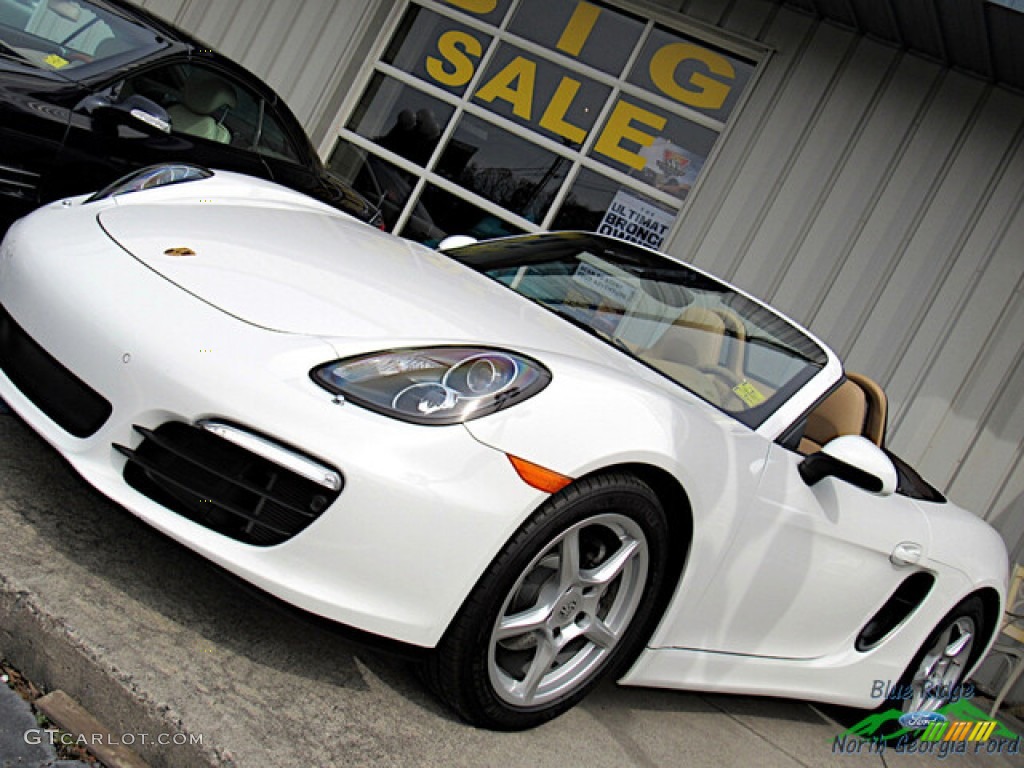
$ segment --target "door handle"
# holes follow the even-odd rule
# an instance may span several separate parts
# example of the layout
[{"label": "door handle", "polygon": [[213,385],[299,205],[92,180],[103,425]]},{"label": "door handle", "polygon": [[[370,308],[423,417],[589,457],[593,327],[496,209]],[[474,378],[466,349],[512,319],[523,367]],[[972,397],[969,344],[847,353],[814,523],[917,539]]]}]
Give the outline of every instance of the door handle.
[{"label": "door handle", "polygon": [[921,545],[915,542],[905,541],[896,545],[890,556],[890,561],[897,566],[908,566],[916,564],[920,561],[923,553]]}]

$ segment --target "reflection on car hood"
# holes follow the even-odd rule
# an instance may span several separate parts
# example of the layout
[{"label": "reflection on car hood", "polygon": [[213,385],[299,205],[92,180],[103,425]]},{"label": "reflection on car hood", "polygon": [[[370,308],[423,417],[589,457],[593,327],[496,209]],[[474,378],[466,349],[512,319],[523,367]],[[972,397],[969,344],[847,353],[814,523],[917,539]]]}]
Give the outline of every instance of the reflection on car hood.
[{"label": "reflection on car hood", "polygon": [[150,205],[134,203],[104,210],[98,218],[109,236],[141,262],[185,290],[228,313],[254,325],[285,332],[325,336],[394,339],[408,338],[524,345],[593,358],[619,358],[615,350],[605,350],[560,319],[488,279],[423,246],[388,235],[342,216],[296,208],[254,204],[194,204]]}]

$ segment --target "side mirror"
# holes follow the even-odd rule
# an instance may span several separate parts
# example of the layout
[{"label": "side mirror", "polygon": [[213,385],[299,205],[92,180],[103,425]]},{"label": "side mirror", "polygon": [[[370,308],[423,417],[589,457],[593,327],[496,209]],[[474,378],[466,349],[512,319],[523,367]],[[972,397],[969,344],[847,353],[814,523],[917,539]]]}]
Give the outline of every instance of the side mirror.
[{"label": "side mirror", "polygon": [[171,130],[171,119],[169,113],[155,101],[135,93],[116,106],[135,121],[130,125],[149,133],[158,133],[169,134]]},{"label": "side mirror", "polygon": [[478,242],[476,238],[466,235],[452,235],[445,238],[438,244],[437,249],[443,251],[455,249],[465,246],[474,244]]},{"label": "side mirror", "polygon": [[798,466],[802,478],[811,487],[823,478],[832,476],[880,496],[888,496],[894,493],[898,483],[897,472],[893,463],[883,451],[863,436],[846,435],[834,439],[817,452],[805,458]]},{"label": "side mirror", "polygon": [[167,111],[154,101],[138,94],[133,94],[119,102],[112,102],[104,96],[100,95],[91,96],[82,101],[78,108],[90,114],[97,123],[99,127],[112,133],[116,133],[119,127],[130,128],[147,135],[169,134],[171,129],[171,120]]}]

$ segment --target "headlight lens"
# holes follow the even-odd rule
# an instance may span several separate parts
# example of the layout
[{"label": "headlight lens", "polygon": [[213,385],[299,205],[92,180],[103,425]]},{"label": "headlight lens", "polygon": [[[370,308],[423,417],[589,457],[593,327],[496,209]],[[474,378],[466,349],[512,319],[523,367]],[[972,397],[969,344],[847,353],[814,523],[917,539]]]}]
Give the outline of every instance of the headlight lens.
[{"label": "headlight lens", "polygon": [[551,374],[536,361],[511,352],[477,347],[439,347],[434,348],[398,350],[350,358],[318,367],[311,372],[312,379],[326,389],[368,409],[413,423],[435,425],[460,423],[489,414],[527,399],[542,390],[551,380]]},{"label": "headlight lens", "polygon": [[97,192],[85,201],[87,203],[116,196],[164,186],[203,179],[213,176],[212,171],[199,166],[187,163],[164,163],[139,169],[115,181],[107,187]]}]

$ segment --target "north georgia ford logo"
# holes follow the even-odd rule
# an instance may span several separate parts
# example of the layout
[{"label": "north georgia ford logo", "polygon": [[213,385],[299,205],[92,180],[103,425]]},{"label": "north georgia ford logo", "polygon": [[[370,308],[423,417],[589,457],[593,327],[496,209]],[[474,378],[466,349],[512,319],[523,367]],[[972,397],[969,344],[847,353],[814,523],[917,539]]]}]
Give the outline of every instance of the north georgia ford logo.
[{"label": "north georgia ford logo", "polygon": [[928,727],[932,722],[944,722],[948,720],[944,715],[937,712],[929,711],[916,711],[907,713],[899,717],[899,723],[902,727],[912,729],[923,729]]}]

